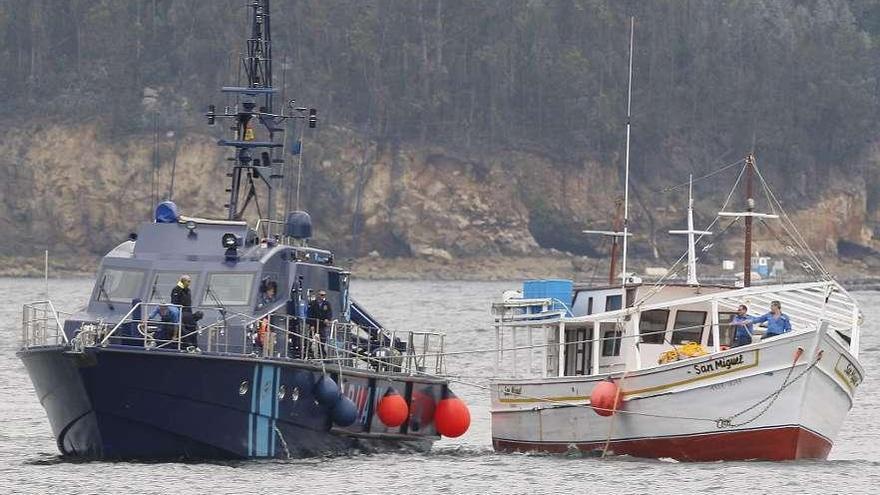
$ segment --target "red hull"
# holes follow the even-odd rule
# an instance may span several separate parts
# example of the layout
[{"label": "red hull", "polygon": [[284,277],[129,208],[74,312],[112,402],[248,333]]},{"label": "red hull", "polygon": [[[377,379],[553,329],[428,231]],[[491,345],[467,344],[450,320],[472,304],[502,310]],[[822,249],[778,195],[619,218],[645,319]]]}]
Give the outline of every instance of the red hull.
[{"label": "red hull", "polygon": [[[754,460],[768,460],[825,459],[833,446],[829,440],[807,429],[797,426],[782,427],[671,437],[656,437],[614,441],[610,442],[609,453],[649,458],[670,458],[683,461]],[[495,451],[514,452],[540,451],[555,453],[566,453],[572,445],[585,452],[602,451],[606,442],[563,443],[551,442],[533,442],[492,438]]]}]

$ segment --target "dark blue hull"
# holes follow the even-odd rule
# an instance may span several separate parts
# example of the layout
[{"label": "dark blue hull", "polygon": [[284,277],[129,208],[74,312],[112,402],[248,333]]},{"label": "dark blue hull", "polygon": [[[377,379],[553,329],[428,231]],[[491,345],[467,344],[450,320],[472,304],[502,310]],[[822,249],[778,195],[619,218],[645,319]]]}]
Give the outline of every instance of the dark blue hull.
[{"label": "dark blue hull", "polygon": [[[325,371],[357,406],[358,418],[353,425],[343,428],[332,425],[331,411],[316,400],[313,387],[323,374],[321,368],[305,362],[158,351],[127,347],[88,348],[78,354],[60,346],[29,348],[19,352],[47,414],[61,454],[71,456],[101,459],[207,459],[282,458],[381,450],[427,450],[438,437],[432,423],[434,404],[439,401],[446,384],[441,380],[342,369],[341,378],[338,367]],[[397,428],[387,428],[374,416],[375,405],[390,385],[404,394],[413,411],[410,420]]]}]

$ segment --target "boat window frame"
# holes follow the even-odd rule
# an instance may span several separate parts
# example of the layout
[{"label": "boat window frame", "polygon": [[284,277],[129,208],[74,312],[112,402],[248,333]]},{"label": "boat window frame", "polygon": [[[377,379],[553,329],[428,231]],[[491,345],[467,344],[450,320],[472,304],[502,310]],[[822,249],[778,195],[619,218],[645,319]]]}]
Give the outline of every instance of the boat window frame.
[{"label": "boat window frame", "polygon": [[602,340],[601,357],[616,357],[620,355],[622,344],[623,330],[620,325],[614,322],[600,322],[599,329]]},{"label": "boat window frame", "polygon": [[[702,345],[703,332],[705,332],[707,318],[709,313],[708,311],[692,310],[676,309],[675,318],[673,322],[673,326],[670,337],[670,343],[673,345],[682,345],[684,340],[675,338],[677,334],[699,332],[698,339],[687,339],[688,342],[695,342]],[[679,329],[679,316],[682,314],[692,314],[697,313],[702,314],[702,322],[696,326],[689,323],[681,327],[687,330]],[[693,329],[699,327],[698,331]]]},{"label": "boat window frame", "polygon": [[[722,346],[731,346],[734,340],[735,330],[730,322],[737,313],[734,311],[718,311],[718,317],[720,344]],[[714,346],[713,332],[709,332],[707,340],[707,346]],[[727,320],[723,319],[724,314],[730,317]]]},{"label": "boat window frame", "polygon": [[250,306],[253,302],[254,285],[258,272],[243,272],[218,271],[220,272],[208,272],[205,277],[205,282],[204,287],[201,292],[201,307],[221,307],[208,294],[208,289],[210,286],[215,294],[217,289],[213,289],[214,285],[213,277],[218,276],[250,276],[246,294],[247,299],[243,302],[236,300],[230,301],[222,297],[218,294],[216,295],[222,306],[227,307]]},{"label": "boat window frame", "polygon": [[[659,308],[641,312],[639,316],[639,343],[652,344],[663,344],[665,340],[666,331],[668,327],[671,310],[669,309]],[[658,328],[649,330],[644,328],[643,325],[645,321],[645,315],[651,313],[665,313],[662,329]],[[643,331],[647,331],[647,335],[642,333]]]},{"label": "boat window frame", "polygon": [[584,376],[590,374],[591,344],[587,327],[565,327],[565,365],[564,372],[565,376]]},{"label": "boat window frame", "polygon": [[[95,283],[93,301],[100,303],[112,302],[119,303],[130,303],[134,299],[140,298],[143,292],[147,270],[141,268],[119,267],[103,267],[98,276]],[[105,285],[102,292],[101,287],[109,271],[119,272],[136,273],[141,276],[131,296],[115,296]]]},{"label": "boat window frame", "polygon": [[[157,279],[160,275],[169,274],[176,274],[177,280],[178,282],[180,277],[185,274],[191,276],[191,282],[190,286],[191,290],[196,284],[199,279],[201,274],[195,271],[177,270],[156,270],[152,272],[153,276],[150,284],[147,289],[147,293],[144,299],[148,304],[163,303],[170,303],[171,297],[171,292],[170,290],[164,300],[152,300],[152,290],[157,281]],[[158,290],[158,285],[156,293],[161,296],[164,295]],[[177,282],[176,282],[171,286],[171,290],[175,287]]]},{"label": "boat window frame", "polygon": [[[621,294],[609,294],[605,296],[605,312],[615,311],[619,310],[623,308],[623,298]],[[611,301],[616,301],[616,307],[612,307],[615,306],[611,304]]]}]

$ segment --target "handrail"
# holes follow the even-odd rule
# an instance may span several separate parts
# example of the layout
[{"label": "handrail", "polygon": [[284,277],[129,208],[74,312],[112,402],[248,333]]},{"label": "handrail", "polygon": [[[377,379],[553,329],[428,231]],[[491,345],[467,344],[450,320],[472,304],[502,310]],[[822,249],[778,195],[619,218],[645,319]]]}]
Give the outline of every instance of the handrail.
[{"label": "handrail", "polygon": [[[749,296],[756,296],[771,293],[775,294],[804,289],[830,287],[836,291],[840,287],[835,281],[824,281],[822,282],[812,282],[793,284],[786,286],[756,286],[725,291],[662,302],[647,304],[643,303],[613,311],[601,312],[587,315],[565,318],[566,322],[579,323],[610,319],[622,319],[633,314],[656,309],[663,309],[672,306],[680,306],[717,300],[732,299],[746,300]],[[498,302],[496,306],[503,306],[504,302]]]},{"label": "handrail", "polygon": [[[635,343],[648,333],[638,330],[641,313],[652,310],[697,309],[713,315],[711,321],[685,328],[675,328],[667,321],[665,328],[649,333],[674,335],[675,331],[708,328],[712,331],[711,338],[719,340],[715,345],[716,353],[720,347],[720,336],[713,328],[727,328],[714,315],[717,311],[735,308],[742,304],[749,305],[749,315],[753,317],[765,313],[764,306],[775,300],[782,302],[782,310],[791,320],[794,334],[816,331],[823,325],[840,333],[840,342],[848,347],[853,356],[858,356],[861,315],[856,301],[833,280],[792,284],[780,284],[739,289],[655,302],[642,303],[624,309],[568,318],[551,311],[536,314],[528,313],[519,300],[496,302],[491,306],[494,317],[498,354],[495,365],[499,367],[505,351],[514,351],[513,363],[516,368],[516,350],[526,350],[532,363],[532,351],[548,354],[539,358],[548,361],[543,366],[549,374],[558,368],[560,374],[564,346],[571,344],[596,344],[609,340],[625,342],[627,347],[636,349],[631,354],[600,360],[598,350],[591,350],[592,360],[606,367],[633,360],[638,368],[642,352]],[[622,334],[606,338],[595,333],[599,324],[607,322],[623,325]],[[562,338],[562,329],[585,328],[592,338],[569,341]],[[529,345],[521,346],[522,339],[516,339],[516,329],[529,329]],[[531,340],[531,332],[536,329],[544,331],[543,341],[536,345]],[[511,345],[503,346],[505,330],[514,339]],[[670,343],[668,339],[664,339],[664,344]]]},{"label": "handrail", "polygon": [[[326,360],[350,367],[371,366],[410,374],[419,373],[430,367],[440,373],[443,369],[443,359],[433,352],[438,349],[442,352],[444,344],[444,334],[434,331],[389,332],[385,330],[376,333],[350,322],[330,321],[323,332],[317,332],[322,325],[319,321],[281,313],[286,301],[281,301],[256,314],[248,314],[216,308],[192,308],[219,312],[218,320],[185,333],[183,313],[174,324],[178,331],[172,339],[159,338],[149,329],[153,326],[173,324],[149,319],[149,312],[153,307],[170,306],[182,309],[180,305],[146,302],[135,303],[109,330],[110,322],[85,322],[78,337],[68,342],[65,334],[65,343],[74,343],[78,352],[86,347],[135,342],[145,348],[172,351],[175,344],[179,352],[211,352],[219,354],[269,358],[300,359],[323,364]],[[45,323],[31,323],[48,319],[55,322],[57,333],[64,333],[58,313],[47,301],[43,301],[45,317],[37,318],[30,313],[39,309],[26,305],[23,318],[24,344],[26,348],[46,341]],[[199,343],[204,349],[181,349],[188,337],[200,333],[207,334],[207,341]],[[267,321],[271,339],[259,345],[257,326],[263,321]],[[236,343],[230,351],[227,330],[241,333],[240,350]],[[119,331],[125,324],[136,324],[137,332],[132,335]],[[298,354],[292,353],[292,339],[300,339]],[[386,349],[387,355],[377,356],[372,354],[377,349]],[[227,336],[226,343],[218,339],[218,334]],[[142,312],[138,317],[134,316],[139,308]],[[284,348],[273,349],[275,344]]]},{"label": "handrail", "polygon": [[49,321],[54,322],[54,339],[57,344],[59,340],[65,344],[69,343],[64,333],[61,315],[69,316],[69,313],[60,312],[55,309],[51,301],[45,300],[31,302],[23,306],[22,311],[22,339],[26,347],[40,345],[46,345],[49,337]]}]

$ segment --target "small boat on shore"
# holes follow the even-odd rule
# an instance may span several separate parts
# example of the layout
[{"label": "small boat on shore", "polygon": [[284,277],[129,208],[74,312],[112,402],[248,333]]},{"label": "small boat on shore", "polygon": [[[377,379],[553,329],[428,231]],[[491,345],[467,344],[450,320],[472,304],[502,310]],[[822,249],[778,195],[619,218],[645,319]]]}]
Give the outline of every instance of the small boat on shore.
[{"label": "small boat on shore", "polygon": [[[22,345],[19,353],[50,423],[59,450],[64,456],[91,459],[214,459],[279,458],[384,450],[425,451],[441,436],[463,435],[471,420],[466,406],[450,392],[444,373],[444,334],[428,331],[391,332],[350,296],[350,272],[335,264],[333,252],[309,246],[313,226],[307,212],[284,209],[285,215],[275,216],[279,196],[273,192],[284,177],[283,123],[300,121],[312,129],[317,123],[317,111],[288,104],[276,113],[278,93],[273,87],[269,0],[248,1],[250,28],[241,67],[246,80],[239,86],[222,88],[231,103],[220,113],[212,104],[206,114],[209,125],[218,120],[229,123],[232,136],[217,143],[233,151],[227,175],[230,179],[228,213],[224,220],[183,216],[171,200],[157,205],[153,221],[140,224],[138,232],[103,256],[87,306],[73,313],[60,312],[49,299],[23,306]],[[259,214],[254,225],[243,220],[249,206]]]},{"label": "small boat on shore", "polygon": [[[822,266],[763,179],[751,154],[746,158],[730,194],[712,224],[702,232],[694,229],[692,195],[689,199],[688,229],[670,233],[688,235],[688,250],[661,280],[649,285],[627,272],[629,152],[629,124],[628,120],[623,230],[595,231],[615,238],[608,286],[580,285],[567,280],[526,281],[521,291],[510,291],[492,306],[496,336],[496,375],[491,384],[491,419],[493,447],[499,451],[587,452],[692,461],[826,459],[865,375],[859,360],[861,313],[855,300]],[[795,258],[811,280],[803,283],[768,283],[752,286],[752,220],[780,221],[787,236],[782,250]],[[738,286],[700,284],[696,274],[698,255],[712,247],[707,241],[711,228],[723,219],[732,219],[722,232],[743,220],[745,236],[742,283]],[[743,176],[746,180],[746,211],[724,211]],[[754,212],[753,176],[760,178],[771,213]],[[616,272],[616,246],[619,238],[623,246],[622,271]],[[687,266],[687,282],[671,279]],[[632,78],[632,29],[630,55],[630,95]],[[762,331],[756,324],[766,321],[769,329]],[[772,313],[759,316],[769,306]]]}]

